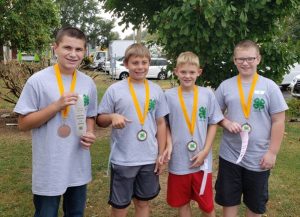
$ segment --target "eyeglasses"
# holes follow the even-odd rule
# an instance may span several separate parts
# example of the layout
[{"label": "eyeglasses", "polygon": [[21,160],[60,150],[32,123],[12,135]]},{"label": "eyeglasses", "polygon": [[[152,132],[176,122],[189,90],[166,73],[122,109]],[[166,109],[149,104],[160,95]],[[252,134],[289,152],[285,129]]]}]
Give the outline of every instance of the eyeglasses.
[{"label": "eyeglasses", "polygon": [[245,58],[235,58],[235,61],[239,64],[245,63],[243,62],[246,61],[248,63],[253,63],[254,61],[257,57],[247,57]]}]

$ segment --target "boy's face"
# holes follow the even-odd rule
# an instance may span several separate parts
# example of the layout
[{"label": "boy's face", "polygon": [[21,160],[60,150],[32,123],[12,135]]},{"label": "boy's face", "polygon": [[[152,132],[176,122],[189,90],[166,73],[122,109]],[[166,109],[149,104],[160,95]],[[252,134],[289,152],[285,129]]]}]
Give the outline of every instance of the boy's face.
[{"label": "boy's face", "polygon": [[85,52],[85,43],[83,40],[72,37],[67,36],[63,36],[62,40],[57,45],[55,42],[54,49],[55,53],[57,56],[57,61],[60,67],[61,71],[61,73],[71,74],[74,70],[81,62],[84,56]]},{"label": "boy's face", "polygon": [[195,65],[187,63],[180,65],[175,69],[175,73],[177,76],[180,82],[180,84],[183,90],[192,90],[198,77],[201,75],[202,71],[202,70]]},{"label": "boy's face", "polygon": [[257,65],[259,65],[261,58],[261,57],[255,48],[251,47],[249,48],[236,48],[234,56],[234,63],[236,66],[241,76],[250,76],[254,74],[257,70]]},{"label": "boy's face", "polygon": [[125,67],[129,70],[129,76],[133,81],[138,82],[143,82],[146,77],[147,73],[148,73],[150,61],[149,60],[147,57],[131,56],[126,63],[125,61],[124,63]]}]

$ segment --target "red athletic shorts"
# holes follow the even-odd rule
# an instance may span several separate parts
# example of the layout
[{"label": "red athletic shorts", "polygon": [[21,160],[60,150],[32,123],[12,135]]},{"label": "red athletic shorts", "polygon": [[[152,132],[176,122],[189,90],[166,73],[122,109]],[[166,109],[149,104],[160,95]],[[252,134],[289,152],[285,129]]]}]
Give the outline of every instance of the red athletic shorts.
[{"label": "red athletic shorts", "polygon": [[167,196],[167,202],[171,207],[175,207],[177,208],[182,206],[188,203],[192,200],[197,202],[200,209],[206,213],[210,213],[214,208],[213,194],[212,181],[212,174],[208,172],[207,179],[205,189],[203,195],[199,195],[202,179],[204,174],[203,170],[195,173],[183,175],[177,175],[169,173],[168,179]]}]

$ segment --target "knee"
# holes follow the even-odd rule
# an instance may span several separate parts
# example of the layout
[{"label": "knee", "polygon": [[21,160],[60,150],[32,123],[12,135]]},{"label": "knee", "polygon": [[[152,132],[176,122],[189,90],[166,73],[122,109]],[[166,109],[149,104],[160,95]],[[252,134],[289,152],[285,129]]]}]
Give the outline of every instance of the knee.
[{"label": "knee", "polygon": [[137,209],[145,209],[149,207],[149,202],[148,201],[134,200],[134,204]]}]

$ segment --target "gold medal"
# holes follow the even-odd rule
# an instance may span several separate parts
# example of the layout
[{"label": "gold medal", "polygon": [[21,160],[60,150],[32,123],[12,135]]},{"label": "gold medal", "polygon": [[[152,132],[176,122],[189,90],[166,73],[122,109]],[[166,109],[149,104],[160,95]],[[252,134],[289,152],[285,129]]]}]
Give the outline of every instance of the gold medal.
[{"label": "gold medal", "polygon": [[65,124],[63,124],[58,128],[57,133],[59,136],[59,137],[64,138],[65,138],[69,136],[71,132],[71,128],[67,125]]},{"label": "gold medal", "polygon": [[[196,122],[196,117],[198,102],[198,90],[197,86],[194,86],[194,91],[193,104],[191,118],[188,117],[188,114],[186,106],[184,101],[181,87],[179,85],[178,90],[178,95],[181,108],[184,115],[185,120],[191,136],[193,136]],[[189,152],[194,152],[197,148],[197,144],[193,139],[187,143],[187,147]]]},{"label": "gold medal", "polygon": [[241,127],[243,132],[246,132],[250,133],[252,129],[251,125],[247,123],[244,123]]},{"label": "gold medal", "polygon": [[[128,82],[130,94],[131,94],[135,109],[137,113],[139,121],[142,127],[143,127],[148,112],[149,104],[150,93],[148,81],[147,79],[144,80],[145,90],[146,94],[145,95],[144,114],[143,115],[136,95],[132,84],[130,81],[130,78],[128,78]],[[137,139],[140,141],[145,141],[147,138],[147,133],[145,130],[141,129],[137,134]]]},{"label": "gold medal", "polygon": [[145,141],[147,138],[147,132],[146,131],[142,129],[143,130],[140,130],[137,134],[137,139],[140,141]]},{"label": "gold medal", "polygon": [[[71,132],[71,128],[67,125],[65,124],[65,120],[67,119],[70,109],[70,107],[68,106],[63,110],[61,112],[62,117],[63,121],[63,124],[58,128],[57,133],[61,138],[65,138],[69,136]],[[63,95],[64,91],[64,87],[61,74],[60,71],[59,66],[60,65],[56,64],[54,65],[54,69],[60,94],[61,95]],[[70,92],[74,92],[76,83],[76,70],[74,70],[70,87]]]},{"label": "gold medal", "polygon": [[187,145],[188,151],[193,152],[196,150],[198,145],[197,144],[195,141],[192,140],[188,142]]}]

